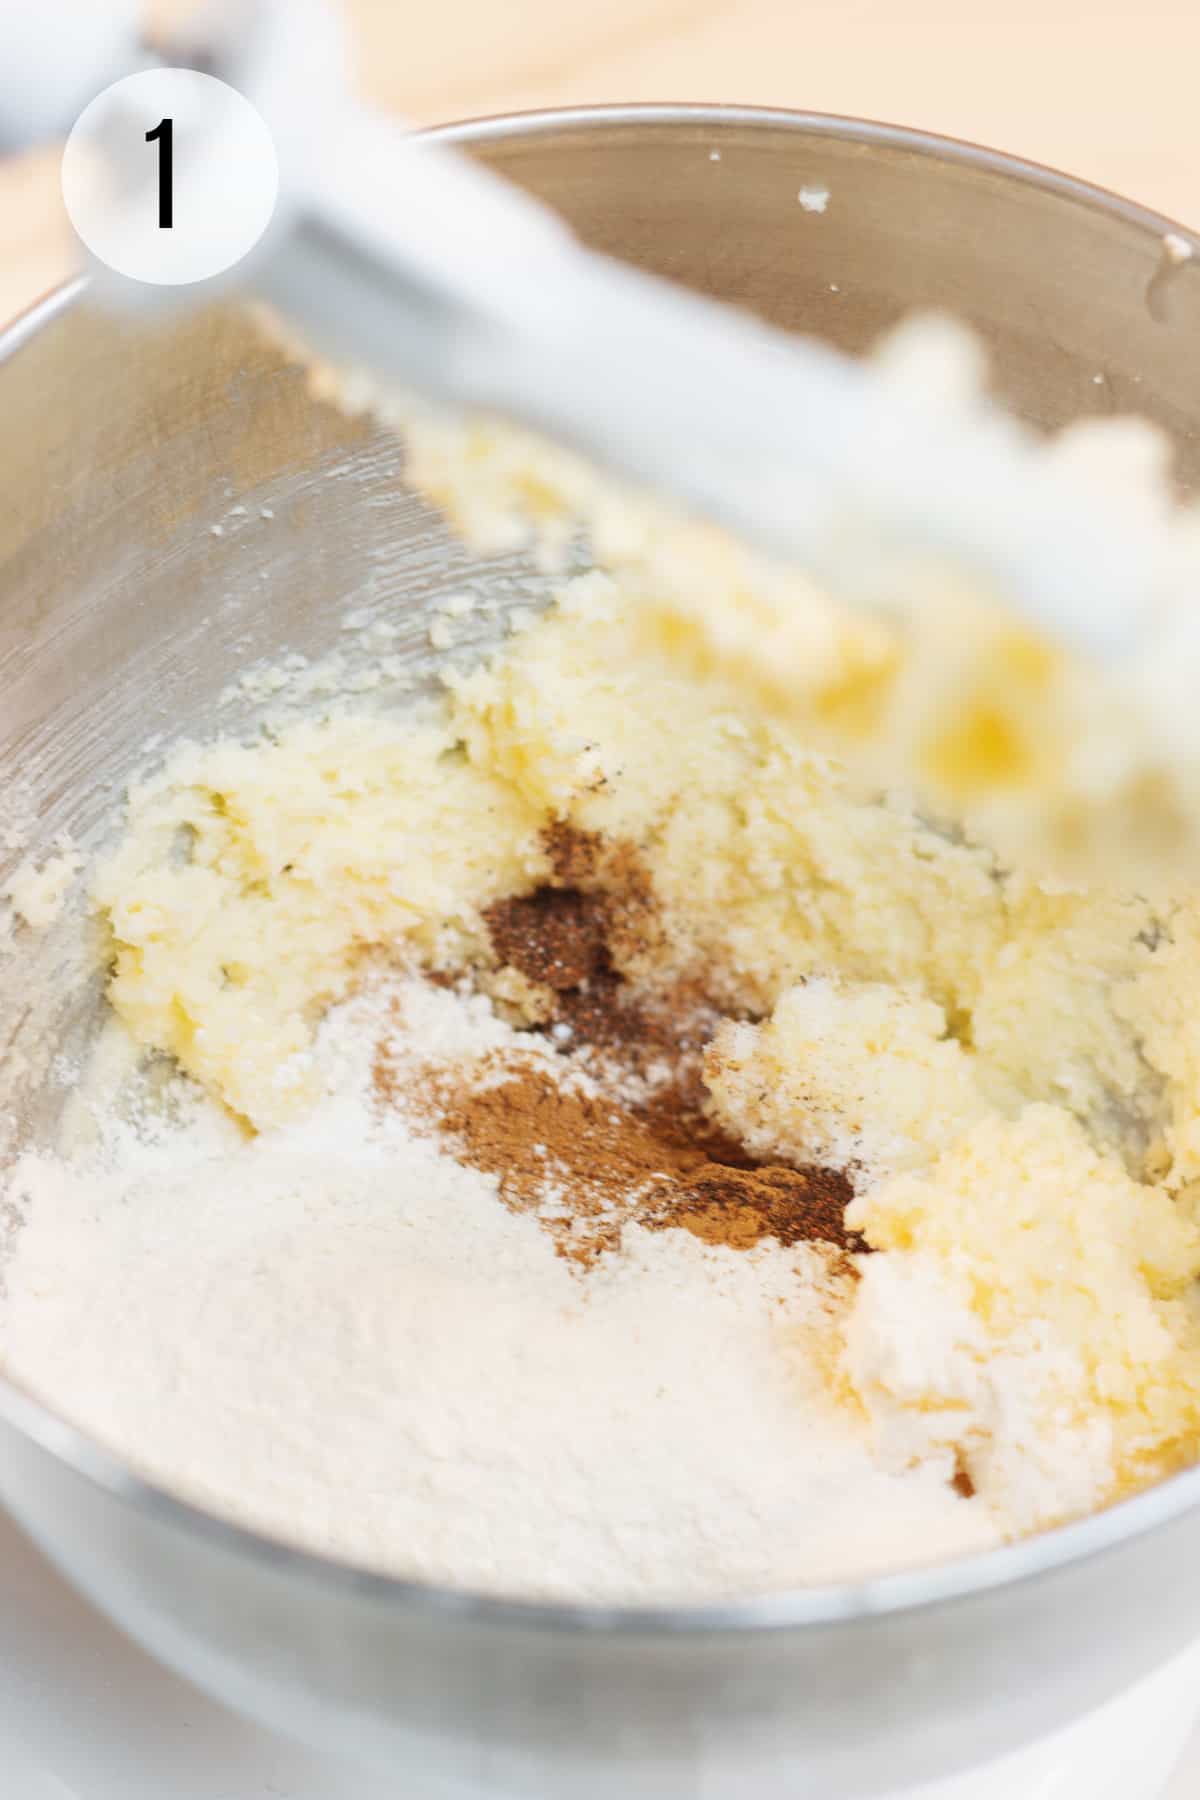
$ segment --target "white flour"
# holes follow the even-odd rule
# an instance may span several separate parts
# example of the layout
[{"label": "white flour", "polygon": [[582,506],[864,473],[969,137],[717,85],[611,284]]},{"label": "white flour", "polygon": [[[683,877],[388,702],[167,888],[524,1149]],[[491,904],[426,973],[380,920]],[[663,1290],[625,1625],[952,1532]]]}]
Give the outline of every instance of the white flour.
[{"label": "white flour", "polygon": [[[765,1246],[745,1253],[703,1244],[684,1231],[627,1230],[624,1249],[583,1274],[559,1256],[538,1220],[505,1209],[492,1181],[370,1106],[369,1057],[387,998],[377,990],[333,1015],[316,1052],[331,1091],[311,1119],[251,1141],[188,1090],[168,1127],[112,1125],[111,1095],[89,1096],[101,1141],[72,1162],[26,1157],[13,1188],[28,1216],[9,1272],[3,1351],[11,1373],[141,1469],[212,1508],[339,1557],[460,1586],[602,1600],[731,1595],[867,1574],[994,1543],[997,1534],[978,1502],[961,1499],[931,1470],[889,1475],[875,1467],[861,1420],[831,1398],[821,1369],[834,1298],[818,1252]],[[484,1002],[404,983],[408,1037],[428,1058],[469,1054],[512,1039]]]}]

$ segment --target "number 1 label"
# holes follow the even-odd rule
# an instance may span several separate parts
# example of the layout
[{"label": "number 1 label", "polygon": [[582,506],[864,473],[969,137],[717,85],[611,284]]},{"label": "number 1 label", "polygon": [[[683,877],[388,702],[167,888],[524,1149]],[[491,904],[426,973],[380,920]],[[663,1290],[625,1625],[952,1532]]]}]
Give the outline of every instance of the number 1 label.
[{"label": "number 1 label", "polygon": [[[259,243],[272,221],[279,189],[278,161],[269,126],[250,101],[231,86],[198,70],[155,67],[125,77],[92,98],[68,135],[62,158],[62,192],[71,224],[94,258],[121,277],[150,286],[182,286],[212,280],[230,270]],[[26,0],[0,0],[0,22],[16,4]],[[0,23],[0,63],[3,59],[4,26]],[[174,191],[177,174],[181,185],[178,205]]]},{"label": "number 1 label", "polygon": [[160,229],[173,229],[173,119],[165,116],[154,129],[145,131],[145,141],[159,143],[158,172],[158,225]]}]

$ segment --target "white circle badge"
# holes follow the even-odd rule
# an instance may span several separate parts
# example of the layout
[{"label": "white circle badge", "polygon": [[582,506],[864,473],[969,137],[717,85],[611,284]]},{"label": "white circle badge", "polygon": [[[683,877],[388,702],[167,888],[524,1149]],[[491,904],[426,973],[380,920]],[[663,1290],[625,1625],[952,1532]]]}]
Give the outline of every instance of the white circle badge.
[{"label": "white circle badge", "polygon": [[279,174],[273,138],[263,118],[245,97],[215,77],[191,69],[167,68],[142,71],[110,85],[84,108],[67,141],[62,159],[62,187],[68,215],[79,237],[98,260],[131,280],[157,285],[183,285],[208,279],[230,269],[254,247],[270,224],[278,196]]}]

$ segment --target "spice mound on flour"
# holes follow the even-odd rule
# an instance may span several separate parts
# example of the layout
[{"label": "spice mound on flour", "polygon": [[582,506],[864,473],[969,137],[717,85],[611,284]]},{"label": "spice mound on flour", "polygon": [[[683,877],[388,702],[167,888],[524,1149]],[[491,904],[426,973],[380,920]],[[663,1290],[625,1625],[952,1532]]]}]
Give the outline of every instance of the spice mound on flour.
[{"label": "spice mound on flour", "polygon": [[849,1273],[846,1252],[865,1250],[865,1241],[844,1223],[852,1188],[841,1171],[761,1163],[707,1115],[702,1055],[720,1015],[695,984],[652,996],[635,993],[616,965],[621,937],[653,929],[652,907],[631,856],[610,859],[606,872],[615,885],[586,888],[563,882],[596,879],[604,849],[580,835],[560,833],[550,846],[556,880],[491,907],[485,917],[497,966],[485,978],[502,1005],[523,1018],[537,1051],[506,1046],[474,1058],[413,1068],[411,1054],[385,1039],[374,1064],[377,1095],[444,1139],[456,1158],[496,1178],[499,1195],[512,1210],[537,1215],[563,1254],[584,1265],[618,1246],[630,1220],[650,1229],[683,1228],[705,1242],[743,1250],[771,1237],[785,1247],[806,1241],[828,1247]]}]

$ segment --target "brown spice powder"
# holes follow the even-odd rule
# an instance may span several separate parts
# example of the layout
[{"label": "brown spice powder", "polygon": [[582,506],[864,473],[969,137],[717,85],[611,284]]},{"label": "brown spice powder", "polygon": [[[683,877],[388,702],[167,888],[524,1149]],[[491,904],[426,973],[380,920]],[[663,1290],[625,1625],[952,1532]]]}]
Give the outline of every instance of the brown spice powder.
[{"label": "brown spice powder", "polygon": [[[671,1089],[657,1094],[651,1104],[630,1103],[559,1074],[532,1057],[522,1066],[486,1058],[465,1077],[442,1070],[428,1072],[412,1094],[421,1115],[434,1121],[466,1162],[498,1177],[501,1196],[514,1210],[544,1212],[548,1200],[562,1193],[564,1214],[544,1219],[565,1252],[584,1263],[619,1243],[624,1225],[632,1220],[652,1229],[680,1227],[709,1243],[745,1249],[771,1235],[786,1247],[801,1242],[823,1242],[842,1252],[866,1248],[844,1225],[844,1211],[853,1191],[845,1177],[833,1171],[749,1165],[739,1146],[729,1145]],[[727,1153],[737,1161],[714,1160]]]},{"label": "brown spice powder", "polygon": [[844,1214],[853,1190],[843,1174],[818,1168],[796,1169],[776,1164],[745,1169],[709,1164],[695,1173],[652,1224],[680,1225],[705,1241],[743,1248],[771,1235],[785,1246],[805,1240],[829,1243],[844,1252],[865,1250],[864,1240],[846,1228]]},{"label": "brown spice powder", "polygon": [[689,990],[677,984],[671,995],[634,997],[616,965],[621,948],[641,954],[658,934],[657,911],[635,851],[607,845],[593,835],[558,825],[547,835],[553,880],[529,894],[495,903],[484,915],[497,960],[546,992],[551,1022],[570,1028],[570,1043],[616,1054],[628,1068],[642,1070],[665,1057],[674,1060],[703,1046],[720,1016],[697,986]]},{"label": "brown spice powder", "polygon": [[[547,1019],[537,1027],[564,1051],[561,1068],[533,1055],[485,1058],[468,1070],[428,1069],[402,1096],[414,1114],[449,1139],[465,1162],[498,1177],[500,1196],[517,1211],[536,1211],[564,1253],[585,1264],[617,1244],[631,1219],[649,1228],[682,1227],[707,1242],[745,1249],[770,1235],[786,1246],[809,1241],[829,1246],[848,1270],[845,1253],[867,1248],[843,1220],[852,1187],[839,1171],[758,1164],[705,1115],[700,1053],[719,1016],[696,989],[654,999],[632,995],[613,962],[614,941],[654,931],[649,890],[633,853],[559,826],[548,843],[553,875],[550,885],[492,907],[486,917],[495,957],[547,995]],[[382,1050],[376,1064],[376,1089],[387,1103],[399,1100],[400,1071]]]},{"label": "brown spice powder", "polygon": [[608,968],[607,908],[602,897],[590,897],[573,888],[543,886],[531,894],[497,903],[484,915],[494,950],[501,964],[513,967],[533,982],[543,984],[560,993],[575,989]]}]

